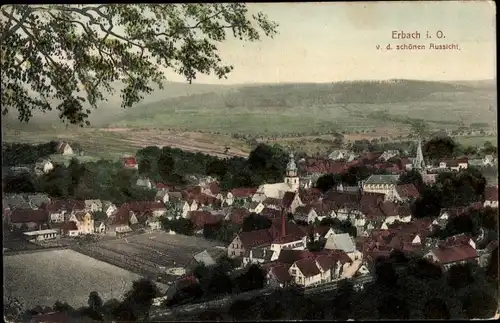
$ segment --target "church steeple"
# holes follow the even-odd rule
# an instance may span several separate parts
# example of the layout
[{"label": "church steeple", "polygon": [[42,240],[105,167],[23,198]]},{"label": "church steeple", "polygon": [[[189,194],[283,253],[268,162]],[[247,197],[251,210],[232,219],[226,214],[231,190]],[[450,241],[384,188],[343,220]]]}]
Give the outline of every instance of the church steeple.
[{"label": "church steeple", "polygon": [[413,168],[417,170],[421,171],[425,169],[425,164],[422,149],[421,143],[421,139],[419,138],[418,140],[416,157],[415,158],[413,162]]},{"label": "church steeple", "polygon": [[298,170],[297,166],[295,162],[293,153],[290,153],[289,158],[290,156],[290,159],[287,165],[286,172],[284,180],[284,182],[290,186],[290,191],[294,191],[294,192],[298,191],[300,185],[299,183]]},{"label": "church steeple", "polygon": [[295,162],[293,153],[290,153],[289,157],[290,159],[287,165],[286,171],[286,175],[289,177],[293,177],[297,176],[297,167]]}]

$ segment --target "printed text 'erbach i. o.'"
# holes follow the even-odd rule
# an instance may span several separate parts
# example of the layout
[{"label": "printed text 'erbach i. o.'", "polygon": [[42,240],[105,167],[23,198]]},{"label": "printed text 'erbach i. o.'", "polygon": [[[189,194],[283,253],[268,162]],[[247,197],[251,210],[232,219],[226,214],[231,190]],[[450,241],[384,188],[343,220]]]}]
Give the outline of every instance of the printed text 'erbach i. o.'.
[{"label": "printed text 'erbach i. o.'", "polygon": [[391,39],[395,41],[400,41],[423,40],[429,42],[423,43],[398,43],[398,42],[380,45],[376,45],[377,50],[425,50],[427,49],[432,50],[461,50],[458,44],[447,40],[443,31],[439,30],[434,32],[426,31],[422,33],[418,31],[401,31],[393,30],[391,33]]}]

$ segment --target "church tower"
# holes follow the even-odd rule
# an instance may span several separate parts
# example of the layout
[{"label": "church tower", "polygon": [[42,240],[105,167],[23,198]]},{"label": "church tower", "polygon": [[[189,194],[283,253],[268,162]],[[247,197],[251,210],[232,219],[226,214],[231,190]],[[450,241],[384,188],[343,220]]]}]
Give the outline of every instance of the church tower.
[{"label": "church tower", "polygon": [[300,184],[298,174],[298,170],[295,162],[293,153],[290,153],[290,159],[287,165],[284,181],[290,188],[290,191],[297,192],[299,189]]},{"label": "church tower", "polygon": [[425,170],[425,164],[422,150],[421,139],[419,138],[418,140],[416,157],[415,158],[413,161],[413,168],[421,173],[423,173]]}]

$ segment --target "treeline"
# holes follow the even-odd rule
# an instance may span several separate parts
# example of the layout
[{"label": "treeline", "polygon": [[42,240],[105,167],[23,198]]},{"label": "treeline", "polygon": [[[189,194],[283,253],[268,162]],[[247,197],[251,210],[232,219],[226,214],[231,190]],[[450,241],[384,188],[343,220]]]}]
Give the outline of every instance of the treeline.
[{"label": "treeline", "polygon": [[[193,276],[197,280],[185,286],[179,286],[176,290],[174,295],[163,304],[168,307],[191,303],[205,302],[223,296],[235,293],[235,294],[263,288],[266,283],[266,276],[263,270],[257,265],[251,265],[244,269],[243,271],[236,269],[238,265],[234,259],[223,256],[217,260],[216,264],[211,266],[207,266],[203,264],[198,265],[193,271]],[[235,275],[235,269],[239,271]]]},{"label": "treeline", "polygon": [[51,141],[51,142],[40,144],[35,145],[23,143],[14,143],[2,142],[2,162],[3,166],[14,166],[27,165],[36,163],[39,159],[48,157],[53,154],[56,153],[56,149],[58,144],[56,141]]},{"label": "treeline", "polygon": [[226,189],[257,186],[265,182],[277,182],[282,180],[288,159],[287,153],[278,145],[259,144],[250,154],[248,159],[237,157],[222,159],[205,154],[186,152],[180,149],[167,147],[160,148],[155,146],[146,147],[136,152],[139,165],[139,175],[174,184],[185,184],[187,176],[193,174],[214,176],[220,179],[221,188]]},{"label": "treeline", "polygon": [[95,199],[108,200],[118,205],[128,201],[139,200],[150,200],[155,197],[155,192],[136,186],[136,182],[138,178],[137,173],[132,170],[124,169],[120,162],[116,162],[104,160],[93,162],[81,163],[76,159],[72,159],[68,166],[61,164],[56,164],[52,172],[39,177],[26,173],[17,175],[9,176],[4,179],[4,188],[6,193],[45,193],[54,198],[72,198],[80,200]]}]

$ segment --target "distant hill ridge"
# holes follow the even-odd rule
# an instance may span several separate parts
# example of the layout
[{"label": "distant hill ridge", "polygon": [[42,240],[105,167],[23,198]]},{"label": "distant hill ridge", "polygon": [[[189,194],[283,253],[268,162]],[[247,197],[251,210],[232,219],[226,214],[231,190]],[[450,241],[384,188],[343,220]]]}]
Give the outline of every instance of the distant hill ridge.
[{"label": "distant hill ridge", "polygon": [[[484,86],[479,89],[475,86],[445,82],[422,81],[416,80],[393,79],[389,80],[347,81],[331,83],[307,83],[239,85],[235,86],[234,90],[223,93],[212,92],[183,97],[171,98],[147,104],[138,105],[138,109],[131,109],[126,112],[125,117],[145,116],[145,113],[149,114],[165,112],[165,110],[174,107],[178,109],[187,108],[195,108],[199,106],[206,108],[237,108],[241,107],[248,108],[304,106],[342,104],[372,104],[412,102],[422,100],[434,93],[461,92],[471,92],[483,90]],[[492,91],[496,90],[493,84]]]},{"label": "distant hill ridge", "polygon": [[[373,80],[343,81],[328,83],[292,83],[270,84],[240,84],[232,85],[194,84],[167,82],[164,90],[157,89],[145,98],[143,102],[129,109],[121,109],[119,98],[120,83],[115,86],[118,92],[99,108],[93,111],[90,120],[93,125],[98,126],[106,124],[118,124],[122,121],[133,122],[137,119],[143,119],[140,123],[147,126],[150,120],[174,110],[186,116],[191,111],[202,109],[241,111],[257,109],[274,109],[280,113],[291,107],[302,107],[306,109],[316,106],[331,107],[335,105],[364,104],[391,104],[417,102],[428,100],[445,102],[450,103],[450,95],[466,95],[468,100],[473,102],[486,96],[490,97],[494,95],[496,100],[496,80],[462,81],[431,81],[399,79]],[[57,113],[50,113],[43,115],[35,114],[35,119],[42,122],[50,120],[54,121],[57,117]]]}]

